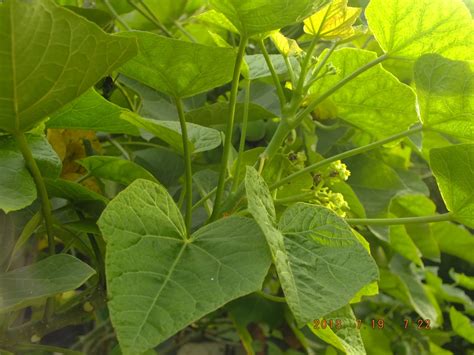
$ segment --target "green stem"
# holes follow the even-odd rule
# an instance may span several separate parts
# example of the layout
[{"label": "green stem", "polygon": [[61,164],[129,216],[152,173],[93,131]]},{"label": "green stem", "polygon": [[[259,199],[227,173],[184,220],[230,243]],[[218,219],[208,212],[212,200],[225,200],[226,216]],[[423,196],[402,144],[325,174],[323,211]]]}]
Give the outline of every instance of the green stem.
[{"label": "green stem", "polygon": [[366,71],[387,59],[389,57],[385,54],[381,56],[361,67],[340,81],[335,85],[320,96],[314,101],[309,104],[306,108],[298,114],[296,118],[296,122],[298,122],[304,117],[309,114],[322,102],[349,82]]},{"label": "green stem", "polygon": [[260,39],[258,43],[265,60],[268,68],[270,71],[277,93],[280,102],[280,106],[282,110],[286,102],[286,100],[280,80],[266,48],[263,39]]},{"label": "green stem", "polygon": [[306,55],[302,65],[301,70],[300,77],[296,88],[294,94],[293,99],[294,97],[293,103],[298,102],[303,94],[304,84],[305,84],[307,75],[309,71],[311,65],[311,61],[313,53],[318,42],[318,38],[314,37],[306,53]]},{"label": "green stem", "polygon": [[195,37],[181,25],[178,21],[174,21],[175,26],[179,29],[178,30],[182,32],[191,42],[196,43],[197,43],[197,41]]},{"label": "green stem", "polygon": [[173,36],[171,32],[164,26],[154,13],[143,0],[138,0],[138,1],[145,9],[149,14],[151,18],[155,25],[169,37],[173,38]]},{"label": "green stem", "polygon": [[283,56],[284,60],[290,76],[291,83],[294,87],[296,84],[296,79],[294,71],[290,60],[288,56]]},{"label": "green stem", "polygon": [[[315,80],[318,79],[318,76],[324,66],[327,62],[334,51],[337,47],[339,43],[338,42],[334,42],[329,49],[326,54],[321,60],[318,64],[312,75],[315,79]],[[309,87],[314,83],[313,80],[310,85],[307,86]]]},{"label": "green stem", "polygon": [[227,166],[232,146],[232,135],[234,127],[237,99],[239,84],[241,69],[248,40],[247,38],[241,37],[237,56],[235,64],[230,99],[230,109],[225,138],[224,149],[221,163],[219,179],[213,211],[210,220],[211,221],[215,220],[218,216],[219,211],[224,192],[227,169]]},{"label": "green stem", "polygon": [[311,191],[293,196],[285,197],[287,198],[276,199],[275,202],[276,205],[289,204],[289,203],[305,201],[315,196],[315,191]]},{"label": "green stem", "polygon": [[261,155],[261,159],[269,159],[273,157],[277,152],[280,148],[283,142],[290,132],[292,128],[289,124],[288,120],[286,118],[282,118],[272,138],[267,146],[265,150]]},{"label": "green stem", "polygon": [[192,213],[192,174],[191,153],[188,139],[188,135],[183,104],[181,99],[177,98],[176,97],[175,102],[179,117],[182,134],[182,139],[184,155],[185,163],[185,177],[186,199],[186,205],[185,222],[188,234],[190,233]]},{"label": "green stem", "polygon": [[383,225],[381,226],[389,225],[412,224],[425,223],[429,223],[447,221],[453,221],[452,213],[446,213],[430,216],[411,217],[399,218],[380,218],[370,219],[372,218],[364,219],[346,219],[346,222],[351,225]]},{"label": "green stem", "polygon": [[41,204],[41,209],[44,221],[44,224],[48,240],[49,255],[55,255],[55,246],[53,230],[53,222],[50,202],[45,184],[42,175],[29,147],[26,137],[24,133],[17,133],[15,136],[17,142],[20,150],[25,160],[27,166],[34,180]]},{"label": "green stem", "polygon": [[286,303],[286,301],[285,297],[282,297],[271,295],[262,291],[257,291],[256,293],[262,297],[271,301],[281,303]]},{"label": "green stem", "polygon": [[402,132],[381,140],[372,143],[365,146],[359,147],[342,153],[318,162],[307,167],[292,174],[277,182],[270,186],[271,190],[275,189],[289,182],[293,179],[300,176],[318,169],[326,166],[335,161],[344,159],[363,153],[381,146],[385,144],[413,134],[421,131],[423,127],[418,127]]},{"label": "green stem", "polygon": [[236,190],[238,186],[238,180],[241,172],[243,155],[245,148],[245,143],[247,131],[249,111],[250,99],[250,80],[247,80],[245,87],[245,98],[244,107],[243,120],[241,128],[241,135],[239,145],[239,149],[238,153],[237,164],[235,172],[235,175],[232,186],[232,191]]}]

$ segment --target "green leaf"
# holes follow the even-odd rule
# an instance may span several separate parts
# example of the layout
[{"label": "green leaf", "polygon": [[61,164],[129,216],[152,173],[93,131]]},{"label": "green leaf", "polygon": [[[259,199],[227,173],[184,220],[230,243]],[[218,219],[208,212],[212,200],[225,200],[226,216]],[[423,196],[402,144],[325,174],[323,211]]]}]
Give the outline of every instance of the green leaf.
[{"label": "green leaf", "polygon": [[72,256],[65,254],[60,254],[49,257],[31,265],[11,271],[7,273],[0,274],[0,313],[22,308],[31,305],[37,301],[56,294],[76,289],[91,277],[95,272],[91,267]]},{"label": "green leaf", "polygon": [[406,231],[405,226],[401,225],[395,226],[390,226],[390,244],[393,249],[401,255],[414,263],[419,266],[423,266],[423,263],[421,259],[421,254],[416,245],[410,237]]},{"label": "green leaf", "polygon": [[[247,76],[249,80],[254,80],[258,79],[271,77],[271,73],[264,57],[262,54],[255,54],[253,55],[246,55],[245,60],[248,66],[249,71]],[[270,54],[269,57],[274,67],[276,73],[280,76],[284,76],[288,74],[288,69],[287,65],[283,56],[279,54]],[[289,60],[291,64],[295,71],[299,71],[299,63],[296,58],[290,57]]]},{"label": "green leaf", "polygon": [[474,328],[472,324],[471,325],[471,320],[453,307],[451,307],[449,313],[452,327],[455,332],[462,337],[467,340],[471,343],[474,343]]},{"label": "green leaf", "polygon": [[62,179],[45,179],[46,188],[50,197],[55,197],[65,199],[75,203],[80,202],[93,202],[95,201],[100,203],[105,206],[108,202],[107,198],[93,191],[78,183]]},{"label": "green leaf", "polygon": [[[186,121],[208,127],[214,125],[223,125],[227,123],[229,104],[225,102],[220,102],[209,105],[206,105],[186,113]],[[250,103],[248,121],[255,121],[274,118],[275,115],[256,103]],[[244,103],[238,103],[236,107],[236,115],[235,120],[237,124],[243,121],[244,107]]]},{"label": "green leaf", "polygon": [[444,253],[458,257],[474,264],[474,256],[472,252],[474,249],[474,236],[467,229],[462,226],[447,222],[446,222],[432,224],[433,234],[439,246],[440,250]]},{"label": "green leaf", "polygon": [[134,31],[120,34],[123,36],[138,39],[139,55],[120,68],[120,72],[174,98],[185,98],[201,93],[230,82],[232,78],[236,54],[233,49],[207,46],[199,44],[172,39],[145,32]]},{"label": "green leaf", "polygon": [[322,0],[293,0],[291,3],[285,0],[210,0],[210,3],[213,8],[226,16],[239,32],[242,36],[249,37],[271,31],[300,22],[323,6],[328,1]]},{"label": "green leaf", "polygon": [[425,55],[418,59],[414,68],[414,75],[419,103],[421,118],[425,127],[460,138],[474,140],[473,122],[474,118],[474,66],[466,62],[449,60],[439,55],[434,54],[430,55]]},{"label": "green leaf", "polygon": [[[329,97],[331,102],[336,105],[338,116],[353,125],[379,138],[399,133],[418,121],[416,110],[416,98],[412,89],[406,85],[399,82],[397,78],[387,71],[380,64],[358,76]],[[330,89],[340,81],[367,63],[377,58],[376,53],[360,49],[350,48],[344,48],[334,52],[329,60],[337,69],[336,75],[327,75],[312,86],[309,91],[311,95],[319,95]],[[325,51],[321,56],[325,56]]]},{"label": "green leaf", "polygon": [[136,54],[136,45],[133,40],[107,35],[95,25],[70,11],[56,5],[49,0],[30,2],[15,0],[0,3],[0,128],[9,132],[25,132],[32,128],[42,120],[79,96],[92,86],[104,75],[122,64]]},{"label": "green leaf", "polygon": [[[124,112],[121,117],[128,122],[151,133],[158,138],[164,141],[179,152],[183,153],[181,129],[180,123],[176,121],[163,121],[140,117],[140,116],[130,112]],[[191,152],[196,153],[212,150],[221,145],[221,135],[219,131],[191,123],[187,123],[188,131],[188,140],[189,138]]]},{"label": "green leaf", "polygon": [[452,279],[460,286],[469,290],[474,290],[474,277],[465,275],[466,274],[454,272],[454,269],[450,269],[449,274]]},{"label": "green leaf", "polygon": [[362,287],[375,280],[378,276],[376,264],[345,222],[331,211],[322,207],[299,203],[287,209],[281,218],[277,230],[275,209],[267,185],[253,168],[248,167],[245,181],[249,210],[259,225],[267,239],[285,296],[289,306],[298,322],[303,324],[320,317],[347,304]]},{"label": "green leaf", "polygon": [[121,114],[127,110],[108,101],[98,94],[95,90],[91,89],[80,97],[65,106],[53,115],[46,123],[46,128],[59,128],[76,129],[91,130],[112,133],[122,133],[139,136],[139,131],[136,127],[120,118]]},{"label": "green leaf", "polygon": [[[33,179],[27,169],[22,155],[13,137],[8,135],[0,137],[0,208],[6,212],[19,210],[33,203],[37,196],[36,189]],[[47,177],[55,178],[59,176],[61,169],[61,161],[44,136],[30,135],[26,138],[42,174]]]},{"label": "green leaf", "polygon": [[110,301],[109,306],[112,321],[124,354],[140,353],[157,345],[181,329],[232,300],[260,289],[270,264],[270,257],[263,237],[257,225],[250,219],[239,217],[229,217],[203,227],[191,236],[187,236],[182,216],[170,195],[162,186],[145,180],[136,180],[110,203],[100,218],[98,224],[107,242],[106,268]]},{"label": "green leaf", "polygon": [[440,191],[448,209],[457,221],[474,229],[474,179],[473,175],[474,167],[474,144],[460,144],[442,148],[432,149],[430,153],[430,160],[433,173],[436,178]]},{"label": "green leaf", "polygon": [[366,10],[366,15],[369,26],[383,50],[390,55],[403,58],[414,59],[424,54],[431,53],[437,53],[453,59],[472,59],[474,44],[474,27],[470,13],[461,0],[452,0],[448,1],[440,0],[372,0]]},{"label": "green leaf", "polygon": [[118,182],[127,186],[137,179],[144,179],[157,182],[153,175],[141,166],[131,161],[122,159],[117,157],[105,156],[92,156],[78,161],[79,164],[86,168],[89,174],[96,177]]},{"label": "green leaf", "polygon": [[[319,327],[315,328],[313,325],[309,325],[310,330],[317,336],[327,343],[344,352],[347,354],[364,354],[366,353],[359,329],[357,329],[357,321],[352,309],[349,305],[347,305],[323,317],[325,318],[320,320]],[[333,320],[333,327],[327,326],[324,330],[321,326],[321,322],[324,320],[328,321]],[[339,330],[336,325],[335,323],[338,321],[342,322]]]}]

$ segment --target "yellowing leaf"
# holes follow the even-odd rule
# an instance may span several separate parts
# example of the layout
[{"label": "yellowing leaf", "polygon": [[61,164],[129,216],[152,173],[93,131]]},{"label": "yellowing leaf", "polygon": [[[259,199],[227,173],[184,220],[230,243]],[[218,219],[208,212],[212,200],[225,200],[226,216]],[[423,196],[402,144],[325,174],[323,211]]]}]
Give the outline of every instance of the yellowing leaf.
[{"label": "yellowing leaf", "polygon": [[304,21],[304,31],[309,34],[325,39],[345,39],[354,35],[355,31],[352,26],[357,19],[361,12],[361,8],[347,7],[347,0],[335,0]]},{"label": "yellowing leaf", "polygon": [[297,42],[293,39],[289,39],[283,35],[280,31],[274,31],[270,36],[271,39],[279,52],[286,57],[291,56],[299,55],[302,51]]}]

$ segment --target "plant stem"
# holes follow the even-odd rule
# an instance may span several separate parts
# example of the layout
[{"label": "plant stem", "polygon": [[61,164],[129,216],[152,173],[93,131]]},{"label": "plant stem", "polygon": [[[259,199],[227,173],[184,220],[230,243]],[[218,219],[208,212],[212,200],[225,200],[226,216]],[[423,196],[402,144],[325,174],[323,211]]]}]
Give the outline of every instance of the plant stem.
[{"label": "plant stem", "polygon": [[271,301],[281,303],[286,303],[286,301],[285,297],[282,297],[271,295],[262,291],[257,291],[256,293],[262,297]]},{"label": "plant stem", "polygon": [[150,19],[151,17],[153,23],[162,31],[166,34],[166,36],[173,38],[173,36],[171,32],[164,26],[154,13],[143,0],[138,0],[139,3],[143,6],[150,16]]},{"label": "plant stem", "polygon": [[24,133],[17,133],[15,137],[20,150],[25,160],[27,166],[34,180],[41,204],[41,209],[44,221],[44,224],[48,240],[49,255],[55,255],[55,246],[53,230],[53,222],[50,202],[45,184],[42,175],[29,147],[26,137]]},{"label": "plant stem", "polygon": [[195,37],[181,25],[178,21],[174,21],[175,26],[192,42],[195,43],[197,43],[197,41]]},{"label": "plant stem", "polygon": [[235,64],[230,98],[229,117],[225,137],[224,149],[221,163],[219,179],[213,211],[210,220],[211,221],[215,220],[218,216],[219,211],[224,192],[227,169],[228,162],[232,146],[232,135],[234,127],[237,99],[241,69],[245,53],[246,46],[248,42],[248,38],[241,37],[237,56]]},{"label": "plant stem", "polygon": [[289,182],[293,179],[300,176],[323,167],[328,165],[333,162],[357,155],[368,151],[381,146],[385,144],[399,139],[413,134],[421,131],[423,127],[417,127],[394,135],[389,137],[372,143],[365,146],[360,147],[338,154],[334,156],[318,162],[307,167],[292,174],[277,182],[270,186],[271,190],[275,189]]},{"label": "plant stem", "polygon": [[236,168],[235,175],[232,186],[232,191],[236,190],[238,186],[238,178],[239,178],[242,166],[242,161],[243,155],[245,148],[245,144],[248,122],[249,111],[250,99],[250,80],[247,80],[245,87],[245,98],[244,107],[243,120],[241,128],[241,135],[239,144],[239,148]]},{"label": "plant stem", "polygon": [[286,102],[286,100],[280,80],[273,64],[264,43],[263,39],[260,39],[258,43],[265,60],[268,67],[272,76],[273,81],[276,88],[277,94],[279,98],[280,104],[281,109],[283,110],[283,108]]},{"label": "plant stem", "polygon": [[306,55],[301,68],[301,71],[299,80],[293,96],[293,103],[299,102],[300,99],[303,94],[304,84],[305,84],[307,75],[309,71],[311,65],[311,61],[313,53],[318,42],[318,38],[314,37],[306,53]]},{"label": "plant stem", "polygon": [[410,217],[398,218],[378,218],[370,219],[372,218],[362,219],[346,219],[346,222],[351,225],[383,225],[381,226],[390,225],[410,224],[427,223],[447,221],[453,221],[452,213],[446,213],[444,214],[439,214],[431,216]]},{"label": "plant stem", "polygon": [[313,111],[316,107],[318,105],[334,93],[344,86],[349,82],[366,71],[387,59],[389,57],[385,54],[381,56],[361,67],[340,81],[335,85],[320,96],[314,101],[309,104],[304,110],[297,115],[296,120],[298,122],[304,117]]},{"label": "plant stem", "polygon": [[175,102],[180,122],[182,137],[183,148],[185,163],[185,177],[186,199],[186,206],[185,221],[186,227],[188,234],[190,233],[192,213],[192,174],[191,153],[188,139],[188,135],[183,104],[181,99],[177,98],[176,97]]},{"label": "plant stem", "polygon": [[119,15],[111,4],[109,0],[104,0],[104,2],[107,7],[112,14],[115,18],[127,31],[131,31],[131,29],[125,21]]},{"label": "plant stem", "polygon": [[324,57],[323,57],[314,71],[312,75],[315,79],[319,76],[318,75],[338,45],[340,43],[336,42],[333,42],[331,46]]}]

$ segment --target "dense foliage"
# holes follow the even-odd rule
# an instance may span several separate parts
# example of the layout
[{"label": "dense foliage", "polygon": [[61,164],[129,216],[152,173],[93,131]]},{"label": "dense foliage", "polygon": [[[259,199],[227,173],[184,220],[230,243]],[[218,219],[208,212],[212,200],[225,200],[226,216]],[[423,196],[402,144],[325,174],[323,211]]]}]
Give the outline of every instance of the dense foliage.
[{"label": "dense foliage", "polygon": [[0,343],[0,353],[164,354],[241,351],[251,354],[473,354],[474,229],[474,27],[471,0],[241,0],[0,0]]}]

